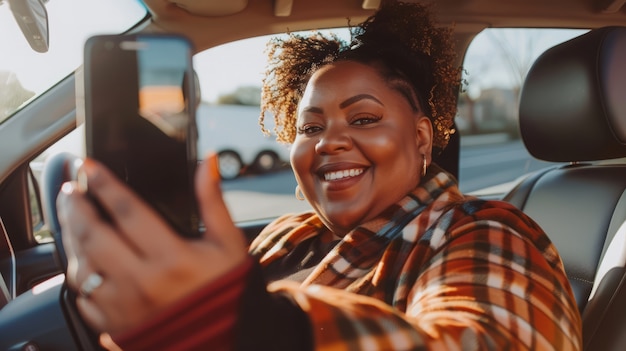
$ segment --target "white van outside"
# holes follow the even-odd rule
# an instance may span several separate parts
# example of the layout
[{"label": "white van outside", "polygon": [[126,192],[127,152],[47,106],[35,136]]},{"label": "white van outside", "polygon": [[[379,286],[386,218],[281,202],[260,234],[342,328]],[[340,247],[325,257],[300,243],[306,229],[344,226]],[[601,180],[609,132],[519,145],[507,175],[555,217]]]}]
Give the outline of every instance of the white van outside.
[{"label": "white van outside", "polygon": [[[218,152],[219,157],[219,166],[222,179],[234,179],[248,170],[253,170],[257,172],[268,172],[289,164],[289,147],[285,144],[277,143],[275,135],[265,136],[262,132],[258,121],[260,113],[260,106],[228,105],[213,105],[202,103],[197,109],[198,141],[198,157],[204,157],[208,151]],[[272,118],[266,118],[266,129],[273,130]]]}]

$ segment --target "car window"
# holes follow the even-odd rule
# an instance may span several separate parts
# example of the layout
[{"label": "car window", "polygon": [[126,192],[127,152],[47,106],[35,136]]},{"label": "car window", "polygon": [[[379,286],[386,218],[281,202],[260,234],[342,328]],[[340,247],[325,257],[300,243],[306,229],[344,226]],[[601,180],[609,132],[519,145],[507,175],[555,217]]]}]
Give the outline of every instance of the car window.
[{"label": "car window", "polygon": [[[258,123],[261,82],[265,63],[264,48],[270,36],[238,41],[213,48],[194,56],[194,66],[199,78],[202,98],[197,114],[199,132],[198,153],[200,157],[211,151],[219,152],[224,196],[233,218],[237,222],[269,218],[290,212],[299,212],[311,208],[306,202],[297,200],[295,194],[296,181],[289,165],[289,146],[277,143],[272,136],[264,136]],[[461,190],[484,196],[499,196],[510,187],[513,181],[526,173],[545,167],[550,164],[535,159],[527,153],[520,138],[517,123],[517,109],[520,88],[526,73],[537,56],[547,48],[585,32],[580,30],[524,29],[487,29],[476,37],[465,54],[464,73],[465,87],[459,98],[458,113],[456,119],[457,131],[461,136],[459,182]],[[49,154],[66,151],[84,156],[83,127],[79,128],[54,145],[33,162],[34,173]],[[346,28],[329,31],[345,38],[350,38]]]},{"label": "car window", "polygon": [[64,0],[44,1],[48,17],[49,49],[43,54],[32,49],[20,31],[7,2],[0,0],[0,123],[76,69],[82,61],[84,41],[91,35],[105,33],[122,33],[140,21],[146,14],[146,9],[139,1],[117,0],[100,1],[96,0]]},{"label": "car window", "polygon": [[518,107],[520,92],[525,77],[536,58],[548,48],[584,33],[586,30],[571,29],[487,28],[477,35],[468,48],[463,64],[465,85],[464,92],[460,94],[458,102],[458,112],[455,121],[461,137],[461,147],[459,171],[459,187],[464,192],[474,192],[479,195],[500,194],[509,189],[517,178],[523,175],[550,165],[531,156],[526,150],[520,137],[518,125]]},{"label": "car window", "polygon": [[[461,136],[461,150],[459,170],[459,183],[461,190],[485,196],[495,194],[500,195],[509,188],[514,180],[525,174],[549,165],[530,156],[524,147],[519,134],[517,114],[520,87],[528,70],[538,55],[550,47],[585,32],[584,30],[526,29],[486,29],[474,39],[465,56],[464,69],[465,88],[458,101],[457,131]],[[253,166],[254,156],[260,153],[272,141],[262,140],[258,123],[260,86],[265,60],[263,49],[269,37],[260,37],[227,44],[196,55],[194,63],[200,77],[203,105],[199,111],[199,124],[202,147],[225,153],[223,167],[228,167],[228,179],[223,182],[226,199],[236,220],[246,220],[274,216],[307,208],[306,203],[296,200],[294,194],[296,183],[286,159],[281,159],[281,166],[267,173]],[[350,38],[346,28],[329,31],[345,38]],[[228,147],[221,144],[223,137],[230,140]],[[225,128],[223,133],[218,130]]]}]

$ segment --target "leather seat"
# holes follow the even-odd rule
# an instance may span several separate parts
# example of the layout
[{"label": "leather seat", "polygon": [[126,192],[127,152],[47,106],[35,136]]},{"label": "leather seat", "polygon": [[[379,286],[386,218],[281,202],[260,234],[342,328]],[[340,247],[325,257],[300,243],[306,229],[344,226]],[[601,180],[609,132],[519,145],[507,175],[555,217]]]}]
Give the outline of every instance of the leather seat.
[{"label": "leather seat", "polygon": [[541,160],[565,163],[527,176],[505,198],[535,219],[553,241],[561,255],[579,307],[583,317],[584,350],[626,350],[626,161],[618,159],[626,156],[626,27],[605,27],[596,29],[548,50],[537,59],[527,77],[522,90],[519,114],[521,134],[526,147],[533,156]]}]

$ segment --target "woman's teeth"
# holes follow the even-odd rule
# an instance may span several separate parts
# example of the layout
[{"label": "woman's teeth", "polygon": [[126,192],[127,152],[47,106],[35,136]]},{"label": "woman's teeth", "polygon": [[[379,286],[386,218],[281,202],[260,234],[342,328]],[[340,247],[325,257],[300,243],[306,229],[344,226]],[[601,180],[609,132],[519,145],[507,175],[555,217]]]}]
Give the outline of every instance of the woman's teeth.
[{"label": "woman's teeth", "polygon": [[363,169],[351,169],[347,170],[344,170],[332,172],[325,173],[323,178],[327,181],[337,180],[350,177],[354,177],[359,175],[363,173]]}]

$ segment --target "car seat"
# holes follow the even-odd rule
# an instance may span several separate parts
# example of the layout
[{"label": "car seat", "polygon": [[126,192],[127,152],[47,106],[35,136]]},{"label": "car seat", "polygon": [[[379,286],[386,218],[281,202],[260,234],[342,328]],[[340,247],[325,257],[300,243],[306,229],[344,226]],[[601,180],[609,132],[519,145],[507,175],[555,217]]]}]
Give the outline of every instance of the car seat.
[{"label": "car seat", "polygon": [[614,27],[597,28],[549,49],[538,58],[529,71],[522,90],[519,113],[520,132],[526,147],[533,156],[541,160],[565,163],[530,175],[518,183],[504,198],[535,219],[553,241],[560,253],[579,308],[583,317],[583,341],[585,350],[626,350],[626,161],[618,159],[626,156],[626,27]]}]

